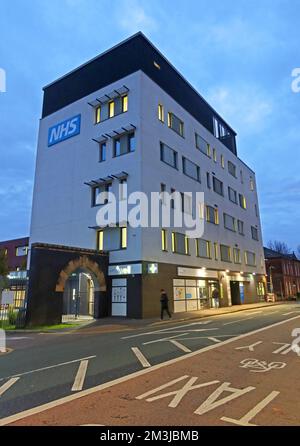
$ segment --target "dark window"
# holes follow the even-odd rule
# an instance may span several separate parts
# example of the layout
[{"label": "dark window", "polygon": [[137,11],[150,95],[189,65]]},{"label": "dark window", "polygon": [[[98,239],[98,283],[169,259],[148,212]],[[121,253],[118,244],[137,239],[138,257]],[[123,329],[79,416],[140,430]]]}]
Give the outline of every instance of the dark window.
[{"label": "dark window", "polygon": [[259,240],[258,233],[258,229],[255,227],[251,226],[251,230],[252,238],[253,239],[257,241]]},{"label": "dark window", "polygon": [[195,140],[196,148],[200,150],[203,153],[208,156],[210,156],[210,146],[208,142],[198,134],[196,132],[195,135]]},{"label": "dark window", "polygon": [[236,231],[236,227],[235,218],[225,213],[224,214],[224,226],[225,228],[235,232]]},{"label": "dark window", "polygon": [[228,246],[224,245],[220,245],[220,250],[221,260],[227,262],[231,262],[231,248]]},{"label": "dark window", "polygon": [[114,139],[114,156],[117,157],[123,155],[127,153],[134,152],[136,147],[135,140],[135,134],[133,133],[129,133],[131,134],[126,134]]},{"label": "dark window", "polygon": [[172,251],[175,253],[188,255],[189,253],[189,240],[185,234],[178,233],[176,232],[172,232]]},{"label": "dark window", "polygon": [[196,252],[198,257],[207,258],[211,258],[211,244],[209,241],[202,239],[196,239]]},{"label": "dark window", "polygon": [[223,182],[222,182],[215,177],[213,177],[213,190],[220,195],[224,196],[223,189]]},{"label": "dark window", "polygon": [[[171,208],[174,209],[175,207],[175,199],[172,198],[170,201]],[[173,188],[171,188],[171,195],[177,191]]]},{"label": "dark window", "polygon": [[210,175],[208,171],[206,174],[207,184],[207,186],[210,190],[211,186]]},{"label": "dark window", "polygon": [[235,164],[234,164],[230,161],[228,161],[228,170],[230,174],[236,178],[236,168]]},{"label": "dark window", "polygon": [[165,144],[161,143],[160,146],[161,160],[172,167],[177,169],[177,152]]},{"label": "dark window", "polygon": [[100,143],[100,152],[99,161],[102,162],[106,160],[106,143],[104,142],[102,143]]},{"label": "dark window", "polygon": [[183,164],[183,173],[187,176],[199,182],[200,182],[200,167],[196,165],[196,164],[189,160],[184,157],[182,158]]},{"label": "dark window", "polygon": [[219,218],[218,209],[213,208],[215,207],[209,206],[207,204],[206,209],[206,218],[207,222],[209,222],[217,225],[218,223],[219,225]]},{"label": "dark window", "polygon": [[101,204],[107,204],[108,202],[108,196],[104,199],[104,203],[102,199],[100,204],[97,199],[100,193],[106,193],[111,192],[112,188],[112,183],[107,183],[100,186],[92,188],[92,206],[98,206]]},{"label": "dark window", "polygon": [[228,196],[230,201],[236,204],[238,203],[237,198],[237,192],[233,189],[230,187],[228,187]]},{"label": "dark window", "polygon": [[240,220],[237,220],[237,224],[238,232],[240,235],[244,235],[244,222]]}]

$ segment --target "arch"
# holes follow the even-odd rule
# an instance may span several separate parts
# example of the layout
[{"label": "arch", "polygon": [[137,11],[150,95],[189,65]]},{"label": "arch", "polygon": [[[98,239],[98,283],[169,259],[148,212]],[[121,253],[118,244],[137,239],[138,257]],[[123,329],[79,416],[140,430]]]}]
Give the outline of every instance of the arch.
[{"label": "arch", "polygon": [[56,292],[64,292],[66,283],[71,274],[77,270],[81,268],[89,270],[90,272],[94,274],[97,280],[98,284],[95,284],[95,291],[106,291],[107,288],[104,274],[100,268],[97,262],[93,261],[87,256],[83,255],[76,259],[70,261],[61,271],[58,278],[55,289]]}]

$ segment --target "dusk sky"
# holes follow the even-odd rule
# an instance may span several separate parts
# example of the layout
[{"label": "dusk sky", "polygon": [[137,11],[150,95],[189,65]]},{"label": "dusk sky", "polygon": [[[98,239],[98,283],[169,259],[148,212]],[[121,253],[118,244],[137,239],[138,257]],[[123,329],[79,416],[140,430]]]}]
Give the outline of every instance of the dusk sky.
[{"label": "dusk sky", "polygon": [[42,87],[138,31],[142,31],[200,93],[227,121],[236,130],[239,156],[256,172],[265,245],[272,239],[284,241],[294,250],[300,243],[299,227],[300,213],[300,94],[292,91],[292,70],[300,65],[300,1],[292,0],[229,0],[225,1],[199,0],[153,0],[149,1],[131,0],[0,0],[0,67],[7,72],[7,92],[0,95],[0,240],[29,235],[30,217],[38,127],[42,103]]}]

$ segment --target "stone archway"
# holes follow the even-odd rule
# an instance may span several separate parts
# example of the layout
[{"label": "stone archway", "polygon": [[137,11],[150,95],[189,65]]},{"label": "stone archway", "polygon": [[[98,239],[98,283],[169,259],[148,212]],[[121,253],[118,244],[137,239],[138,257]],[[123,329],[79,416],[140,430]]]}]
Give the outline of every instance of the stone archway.
[{"label": "stone archway", "polygon": [[59,275],[57,283],[55,289],[56,292],[64,292],[66,282],[72,273],[79,269],[86,269],[93,273],[96,277],[98,283],[96,284],[95,291],[106,291],[107,288],[104,274],[97,263],[89,259],[87,256],[83,255],[76,259],[70,261],[61,271]]}]

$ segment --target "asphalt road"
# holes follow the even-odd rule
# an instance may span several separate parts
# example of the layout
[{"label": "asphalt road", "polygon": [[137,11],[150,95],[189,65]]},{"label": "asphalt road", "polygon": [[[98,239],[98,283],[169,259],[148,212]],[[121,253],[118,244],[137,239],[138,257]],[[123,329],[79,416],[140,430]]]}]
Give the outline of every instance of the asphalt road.
[{"label": "asphalt road", "polygon": [[[169,323],[162,325],[109,333],[98,333],[91,330],[81,330],[75,333],[61,334],[13,334],[8,337],[8,347],[14,349],[11,353],[0,356],[0,419],[76,393],[125,376],[185,355],[188,357],[191,353],[209,347],[238,336],[276,323],[300,316],[300,304],[285,304],[207,318],[195,319],[190,321]],[[274,349],[284,347],[288,335],[285,332],[283,344],[274,344]],[[294,320],[296,324],[300,327],[300,318]],[[230,369],[230,359],[225,366]],[[274,342],[280,342],[272,336]]]}]

